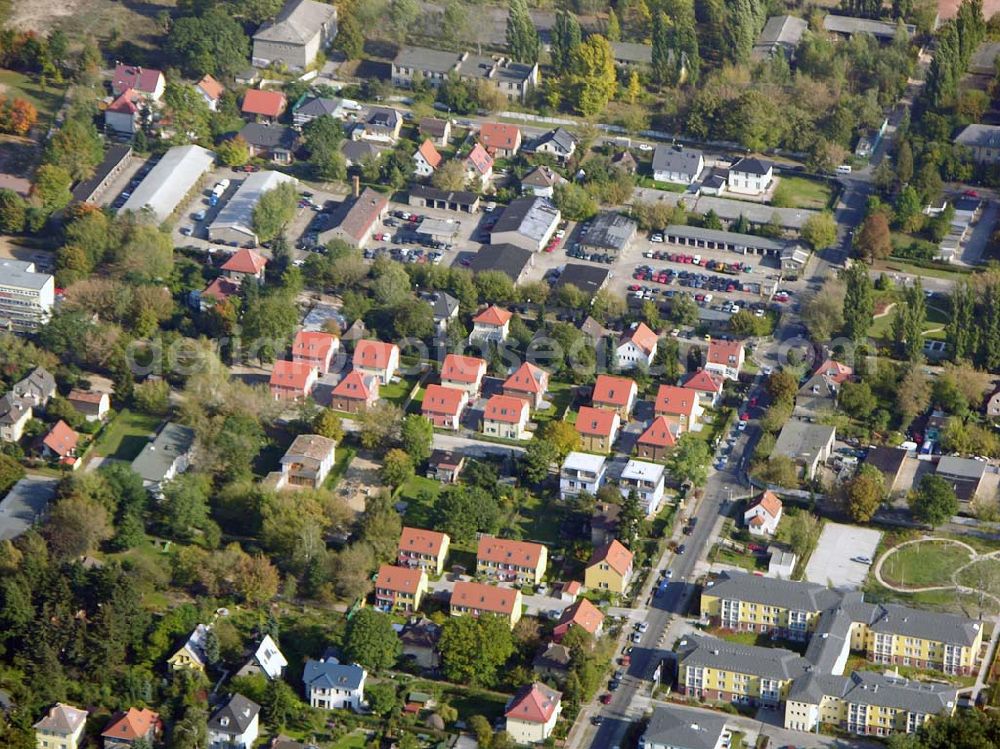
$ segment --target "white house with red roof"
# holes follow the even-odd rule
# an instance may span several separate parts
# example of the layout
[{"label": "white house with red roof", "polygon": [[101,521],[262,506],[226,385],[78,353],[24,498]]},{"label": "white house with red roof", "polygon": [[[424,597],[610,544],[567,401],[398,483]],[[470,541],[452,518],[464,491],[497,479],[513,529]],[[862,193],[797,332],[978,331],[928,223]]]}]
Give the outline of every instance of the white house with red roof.
[{"label": "white house with red roof", "polygon": [[399,366],[399,348],[395,344],[369,339],[362,339],[357,341],[352,361],[353,369],[377,377],[381,385],[385,385],[391,380]]},{"label": "white house with red roof", "polygon": [[375,405],[379,398],[379,380],[377,376],[364,373],[358,370],[352,370],[345,375],[332,390],[330,408],[348,413],[357,413]]},{"label": "white house with red roof", "polygon": [[412,527],[403,527],[398,547],[397,565],[407,567],[418,567],[435,575],[442,575],[450,544],[450,537],[444,533]]},{"label": "white house with red roof", "polygon": [[283,92],[260,89],[249,89],[245,92],[241,108],[242,115],[249,117],[252,121],[272,123],[276,122],[287,106],[287,100]]},{"label": "white house with red roof", "polygon": [[528,402],[532,409],[540,408],[548,388],[549,378],[549,373],[529,362],[525,362],[504,381],[502,388],[504,395],[520,398]]},{"label": "white house with red roof", "polygon": [[679,435],[685,431],[691,431],[695,427],[704,411],[700,398],[699,392],[688,388],[669,385],[660,385],[654,404],[654,413],[657,417],[661,416],[665,417],[670,425],[676,427],[676,434]]},{"label": "white house with red roof", "polygon": [[516,125],[503,123],[483,123],[480,128],[479,141],[490,155],[496,158],[509,158],[515,155],[521,147],[522,137],[520,129]]},{"label": "white house with red roof", "polygon": [[605,615],[588,599],[580,598],[571,605],[564,609],[560,618],[553,630],[553,638],[558,642],[573,627],[579,627],[595,638],[600,636]]},{"label": "white house with red roof", "polygon": [[676,425],[672,425],[666,417],[661,415],[656,417],[637,439],[636,448],[636,453],[639,458],[657,461],[665,460],[676,443],[677,439],[676,430]]},{"label": "white house with red roof", "polygon": [[467,182],[475,182],[484,191],[492,182],[494,160],[483,146],[478,141],[463,161],[465,168]]},{"label": "white house with red roof", "polygon": [[155,69],[118,63],[115,68],[112,79],[112,92],[117,97],[130,89],[135,91],[144,98],[157,102],[162,96],[165,90],[165,78],[162,72]]},{"label": "white house with red roof", "polygon": [[253,280],[260,284],[264,284],[264,276],[267,260],[264,256],[252,249],[242,248],[232,254],[222,266],[222,271],[227,277],[241,284],[245,280]]},{"label": "white house with red roof", "polygon": [[593,389],[592,404],[595,408],[602,408],[617,411],[622,420],[626,421],[630,418],[637,396],[637,385],[632,379],[601,374],[597,378]]},{"label": "white house with red roof", "polygon": [[854,373],[853,368],[841,362],[836,361],[832,359],[827,359],[817,366],[813,371],[813,376],[820,375],[837,385],[841,385],[853,377]]},{"label": "white house with red roof", "polygon": [[139,739],[144,739],[152,746],[157,744],[162,736],[164,725],[158,713],[145,708],[139,709],[133,707],[122,713],[117,713],[102,733],[103,745],[104,749],[130,749]]},{"label": "white house with red roof", "polygon": [[207,74],[195,85],[195,89],[205,102],[211,111],[217,111],[219,102],[225,90],[222,84],[209,74]]},{"label": "white house with red roof", "polygon": [[284,360],[278,360],[274,364],[269,383],[270,391],[274,400],[289,401],[299,400],[310,396],[315,386],[318,376],[317,369],[311,365]]},{"label": "white house with red roof", "polygon": [[50,430],[42,440],[42,453],[47,459],[58,460],[66,464],[75,466],[77,461],[75,455],[80,435],[75,431],[64,421],[60,419]]},{"label": "white house with red roof", "polygon": [[448,354],[443,360],[440,377],[442,386],[463,390],[472,398],[479,394],[482,382],[486,372],[486,363],[483,359],[475,357],[468,357],[456,354]]},{"label": "white house with red roof", "polygon": [[469,336],[469,344],[479,341],[498,343],[506,340],[509,333],[509,324],[512,317],[512,312],[492,304],[475,316],[472,320],[474,327]]},{"label": "white house with red roof", "polygon": [[494,395],[488,400],[484,410],[482,430],[484,434],[507,439],[517,440],[526,439],[529,435],[527,429],[530,412],[529,404],[520,398],[504,395]]},{"label": "white house with red roof", "polygon": [[225,303],[230,298],[239,294],[240,290],[240,284],[224,276],[220,276],[215,279],[201,292],[199,300],[199,307],[200,311],[204,312],[217,304]]},{"label": "white house with red roof", "polygon": [[742,341],[729,341],[718,339],[714,339],[710,341],[706,358],[705,371],[718,374],[726,379],[737,380],[745,359],[745,351]]},{"label": "white house with red roof", "polygon": [[522,688],[508,703],[505,709],[505,728],[516,744],[531,744],[544,742],[551,736],[555,725],[561,712],[561,693],[540,682],[536,682]]},{"label": "white house with red roof", "polygon": [[429,177],[435,172],[442,162],[442,157],[430,139],[425,139],[414,154],[412,158],[414,162],[414,173],[418,178]]},{"label": "white house with red roof", "polygon": [[333,358],[339,350],[340,343],[339,338],[331,334],[318,331],[311,331],[299,330],[296,335],[291,348],[292,361],[311,365],[317,368],[319,375],[326,374],[329,370]]},{"label": "white house with red roof", "polygon": [[127,89],[120,95],[116,97],[112,103],[108,105],[104,112],[105,126],[119,133],[132,135],[139,129],[140,107],[143,98],[141,94],[133,89]]},{"label": "white house with red roof", "polygon": [[688,377],[683,383],[683,387],[698,392],[702,402],[707,407],[715,407],[721,399],[724,385],[724,378],[718,374],[703,369],[699,369]]},{"label": "white house with red roof", "polygon": [[464,390],[458,389],[435,384],[427,385],[422,403],[421,412],[436,427],[453,430],[459,430],[462,412],[468,404],[470,395]]},{"label": "white house with red roof", "polygon": [[616,363],[619,369],[626,370],[641,366],[650,367],[655,357],[658,340],[658,335],[643,323],[639,322],[631,326],[620,339],[616,348]]},{"label": "white house with red roof", "polygon": [[776,494],[767,490],[751,503],[743,515],[744,523],[751,534],[761,536],[771,536],[775,533],[783,512],[783,504]]}]

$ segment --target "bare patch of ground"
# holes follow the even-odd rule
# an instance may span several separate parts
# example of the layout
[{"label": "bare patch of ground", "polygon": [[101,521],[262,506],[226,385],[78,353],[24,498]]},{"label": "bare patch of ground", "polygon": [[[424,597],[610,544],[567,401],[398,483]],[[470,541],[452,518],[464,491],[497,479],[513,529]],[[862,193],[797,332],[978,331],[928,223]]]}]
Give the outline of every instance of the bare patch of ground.
[{"label": "bare patch of ground", "polygon": [[111,41],[131,42],[140,47],[151,49],[161,45],[163,29],[156,17],[163,11],[172,12],[176,6],[176,0],[15,0],[10,24],[16,28],[46,33],[59,28],[72,38],[80,40],[90,37],[106,42]]},{"label": "bare patch of ground", "polygon": [[379,474],[380,465],[374,460],[374,454],[365,450],[360,450],[349,465],[337,486],[337,492],[354,512],[361,513],[365,510],[367,497],[373,495],[383,488]]}]

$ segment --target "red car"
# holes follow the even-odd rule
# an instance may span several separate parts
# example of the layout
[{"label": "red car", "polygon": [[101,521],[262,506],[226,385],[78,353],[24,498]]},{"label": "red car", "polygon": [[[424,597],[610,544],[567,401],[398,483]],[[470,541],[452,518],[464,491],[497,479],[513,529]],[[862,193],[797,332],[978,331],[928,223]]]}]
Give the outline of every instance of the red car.
[{"label": "red car", "polygon": [[609,692],[600,697],[600,702],[605,705],[611,704],[612,696]]},{"label": "red car", "polygon": [[757,397],[752,397],[749,402],[749,406],[752,407],[756,407],[758,402]]},{"label": "red car", "polygon": [[749,413],[745,412],[741,414],[740,415],[740,421],[748,421],[749,419]]},{"label": "red car", "polygon": [[637,284],[633,284],[628,287],[628,290],[633,292],[642,290],[641,289],[641,287]]}]

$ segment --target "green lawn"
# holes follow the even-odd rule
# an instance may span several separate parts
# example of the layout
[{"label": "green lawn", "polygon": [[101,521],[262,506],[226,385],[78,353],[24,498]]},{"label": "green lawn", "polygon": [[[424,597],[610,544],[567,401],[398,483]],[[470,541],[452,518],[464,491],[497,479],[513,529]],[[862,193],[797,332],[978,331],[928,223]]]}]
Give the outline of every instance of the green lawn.
[{"label": "green lawn", "polygon": [[0,69],[0,85],[4,90],[4,95],[11,98],[17,97],[24,98],[34,105],[38,112],[39,124],[46,124],[52,119],[62,103],[66,86],[49,84],[43,88],[36,80],[26,74],[10,70]]},{"label": "green lawn", "polygon": [[898,272],[958,282],[966,278],[971,274],[957,269],[953,270],[936,267],[924,267],[898,259],[892,258],[888,260],[876,262],[872,267],[876,270],[884,270],[888,272]]},{"label": "green lawn", "polygon": [[977,590],[981,590],[1000,597],[1000,560],[989,558],[977,562],[961,572],[958,577],[959,582],[964,585]]},{"label": "green lawn", "polygon": [[332,745],[332,749],[364,749],[367,745],[366,737],[364,733],[355,731],[343,737],[338,741]]},{"label": "green lawn", "polygon": [[776,189],[789,203],[788,207],[818,210],[824,209],[830,204],[832,193],[830,186],[825,182],[794,176],[782,176]]},{"label": "green lawn", "polygon": [[404,519],[407,525],[424,528],[431,528],[432,526],[434,500],[441,491],[442,485],[439,481],[421,476],[413,476],[400,487],[396,499],[407,502],[407,508],[404,515]]},{"label": "green lawn", "polygon": [[[948,315],[942,310],[936,307],[927,306],[927,319],[923,327],[926,338],[944,340],[945,336],[944,328],[948,322]],[[874,338],[887,338],[891,335],[893,322],[896,310],[894,308],[887,314],[875,319],[869,333]]]},{"label": "green lawn", "polygon": [[538,411],[533,415],[533,420],[540,425],[554,419],[560,419],[572,403],[573,395],[573,386],[568,383],[550,381],[548,391],[545,400],[552,405],[543,411]]},{"label": "green lawn", "polygon": [[93,448],[93,455],[119,460],[131,461],[138,455],[160,424],[160,419],[126,409],[118,414],[105,428],[96,441]]},{"label": "green lawn", "polygon": [[954,544],[934,542],[921,542],[902,547],[888,556],[882,566],[882,575],[887,582],[906,587],[920,587],[950,584],[950,575],[956,569],[969,561],[969,553],[963,548]]},{"label": "green lawn", "polygon": [[380,399],[402,406],[416,382],[401,377],[398,381],[391,382],[385,385],[380,387],[379,392]]},{"label": "green lawn", "polygon": [[637,179],[638,186],[655,189],[668,192],[683,193],[687,190],[687,185],[656,181],[650,176],[641,175]]},{"label": "green lawn", "polygon": [[741,554],[731,549],[720,546],[715,553],[714,561],[723,564],[727,564],[741,567],[751,573],[762,570],[769,568],[765,557],[760,557],[750,554]]},{"label": "green lawn", "polygon": [[552,546],[559,545],[562,541],[561,533],[562,519],[561,513],[556,507],[551,507],[542,499],[536,495],[531,495],[523,504],[520,511],[521,522],[519,523],[524,539]]},{"label": "green lawn", "polygon": [[356,449],[349,447],[343,447],[342,445],[337,447],[336,452],[335,462],[329,474],[325,483],[325,487],[331,490],[335,488],[337,484],[356,454]]}]

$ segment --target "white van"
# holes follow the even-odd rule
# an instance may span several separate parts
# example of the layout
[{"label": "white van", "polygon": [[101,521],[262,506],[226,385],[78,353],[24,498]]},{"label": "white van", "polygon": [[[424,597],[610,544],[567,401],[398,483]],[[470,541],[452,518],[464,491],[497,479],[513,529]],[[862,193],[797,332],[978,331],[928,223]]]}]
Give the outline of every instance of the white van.
[{"label": "white van", "polygon": [[852,173],[852,165],[842,164],[836,168],[836,174],[848,174]]}]

